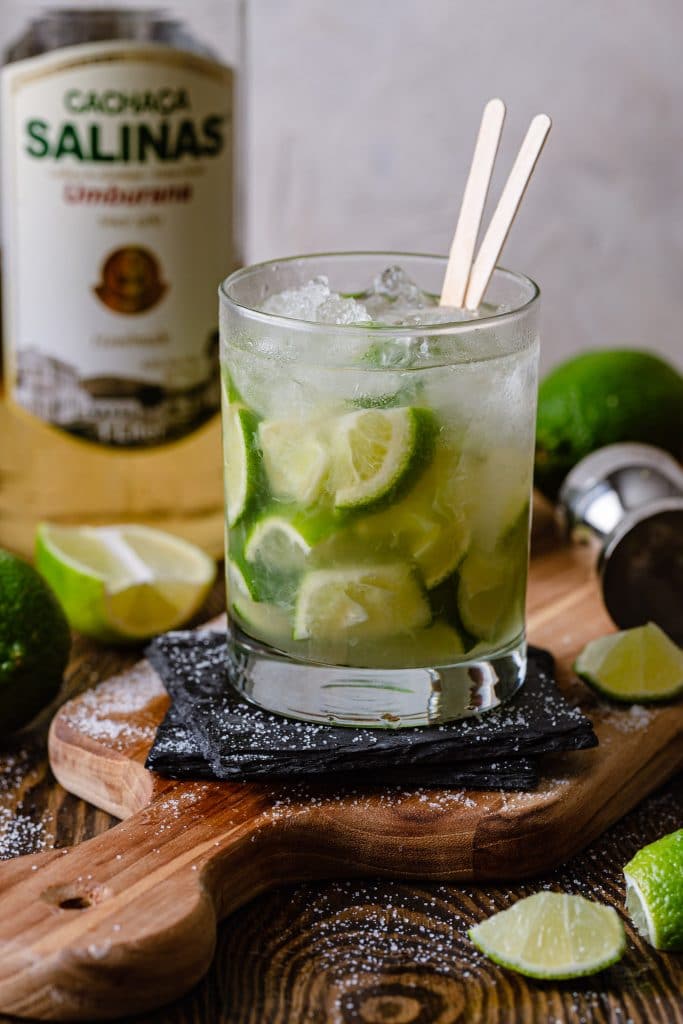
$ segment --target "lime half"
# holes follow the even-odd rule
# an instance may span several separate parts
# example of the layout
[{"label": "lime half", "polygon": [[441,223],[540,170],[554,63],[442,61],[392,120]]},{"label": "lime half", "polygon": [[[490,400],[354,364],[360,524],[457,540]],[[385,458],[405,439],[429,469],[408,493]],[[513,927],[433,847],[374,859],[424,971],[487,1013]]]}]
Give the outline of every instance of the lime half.
[{"label": "lime half", "polygon": [[295,611],[294,639],[362,638],[381,638],[424,627],[431,621],[431,609],[416,575],[408,564],[394,564],[311,571],[304,576],[298,593]]},{"label": "lime half", "polygon": [[326,448],[317,435],[316,424],[303,420],[264,420],[259,427],[259,440],[263,455],[263,460],[271,492],[276,498],[294,501],[304,505],[310,505],[318,499],[324,485],[329,465],[329,456]]},{"label": "lime half", "polygon": [[238,522],[249,508],[259,488],[261,469],[258,441],[258,421],[256,415],[247,408],[237,405],[231,405],[225,409],[223,416],[224,471],[228,525],[233,526]]},{"label": "lime half", "polygon": [[213,560],[195,546],[164,532],[137,525],[65,528],[42,524],[38,530],[36,546],[36,563],[39,570],[54,590],[72,626],[79,631],[105,641],[137,641],[180,626],[200,609],[214,580],[216,569]]},{"label": "lime half", "polygon": [[642,848],[623,869],[626,882],[626,907],[636,928],[656,949],[683,952],[683,828]]},{"label": "lime half", "polygon": [[619,916],[613,908],[598,904],[576,895],[543,891],[521,900],[509,908],[492,916],[470,930],[469,936],[475,946],[495,963],[532,978],[560,980],[594,974],[617,962],[625,952],[625,933]]},{"label": "lime half", "polygon": [[683,652],[654,622],[602,637],[588,643],[576,660],[574,668],[578,676],[601,693],[615,700],[627,702],[651,702],[670,699],[683,693]]},{"label": "lime half", "polygon": [[333,463],[331,472],[335,506],[340,509],[363,509],[392,500],[403,487],[430,460],[434,429],[433,415],[427,410],[413,407],[390,409],[366,409],[344,415],[332,424],[331,444]]}]

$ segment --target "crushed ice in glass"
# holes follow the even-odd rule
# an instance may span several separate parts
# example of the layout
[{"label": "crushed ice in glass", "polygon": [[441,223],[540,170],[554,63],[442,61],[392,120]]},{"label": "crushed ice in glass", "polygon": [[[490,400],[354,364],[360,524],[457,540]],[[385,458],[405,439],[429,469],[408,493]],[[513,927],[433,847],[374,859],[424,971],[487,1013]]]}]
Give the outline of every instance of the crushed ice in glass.
[{"label": "crushed ice in glass", "polygon": [[328,278],[323,275],[316,277],[297,288],[287,289],[268,297],[261,306],[262,312],[319,323],[345,325],[373,323],[388,326],[410,326],[471,321],[503,310],[484,303],[477,312],[438,305],[438,297],[421,289],[401,267],[393,265],[387,268],[375,278],[371,286],[364,291],[353,295],[346,295],[331,291]]},{"label": "crushed ice in glass", "polygon": [[269,297],[262,305],[262,311],[276,315],[325,324],[340,325],[370,322],[371,318],[365,306],[354,298],[331,292],[327,277],[320,275],[298,288],[285,290]]}]

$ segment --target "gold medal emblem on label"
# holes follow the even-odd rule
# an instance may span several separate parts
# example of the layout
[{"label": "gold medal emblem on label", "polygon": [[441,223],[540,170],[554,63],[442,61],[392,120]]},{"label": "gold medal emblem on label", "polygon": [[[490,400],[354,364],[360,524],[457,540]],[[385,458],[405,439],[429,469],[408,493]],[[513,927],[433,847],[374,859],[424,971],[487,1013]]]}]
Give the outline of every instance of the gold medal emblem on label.
[{"label": "gold medal emblem on label", "polygon": [[167,291],[167,285],[162,281],[160,263],[158,259],[151,250],[138,246],[126,246],[115,250],[106,257],[101,270],[101,280],[93,289],[102,303],[115,312],[126,314],[137,314],[148,311],[156,305]]}]

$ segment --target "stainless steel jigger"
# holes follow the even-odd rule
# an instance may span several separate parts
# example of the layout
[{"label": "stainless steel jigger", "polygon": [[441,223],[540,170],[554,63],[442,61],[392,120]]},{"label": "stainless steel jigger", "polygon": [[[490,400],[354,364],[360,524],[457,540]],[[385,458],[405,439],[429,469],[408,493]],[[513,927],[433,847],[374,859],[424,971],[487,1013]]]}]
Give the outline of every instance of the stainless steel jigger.
[{"label": "stainless steel jigger", "polygon": [[617,627],[628,628],[653,620],[678,643],[683,643],[683,470],[674,458],[658,448],[636,443],[610,445],[592,453],[574,467],[563,482],[559,497],[559,517],[571,538],[597,549],[597,566],[606,608]]}]

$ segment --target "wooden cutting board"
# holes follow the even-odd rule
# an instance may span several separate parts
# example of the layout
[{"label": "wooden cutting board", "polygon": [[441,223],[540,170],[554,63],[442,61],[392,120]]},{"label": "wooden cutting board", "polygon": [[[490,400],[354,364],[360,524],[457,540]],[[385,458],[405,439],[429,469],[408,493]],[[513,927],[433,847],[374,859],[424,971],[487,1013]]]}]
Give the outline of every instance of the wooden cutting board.
[{"label": "wooden cutting board", "polygon": [[545,758],[544,782],[535,793],[508,794],[439,790],[337,793],[332,785],[306,788],[263,784],[173,783],[151,775],[142,765],[168,703],[159,679],[145,662],[66,704],[52,722],[49,754],[56,777],[70,791],[124,820],[119,826],[76,847],[24,857],[0,864],[0,1011],[39,1019],[92,1021],[148,1010],[181,995],[205,973],[215,948],[216,922],[265,889],[294,880],[380,874],[397,878],[465,880],[532,876],[568,859],[683,765],[683,705],[627,709],[600,704],[571,674],[572,659],[588,640],[611,629],[589,566],[575,549],[547,550],[533,559],[529,595],[530,639],[557,655],[560,683],[592,717],[601,745],[596,749]]}]

